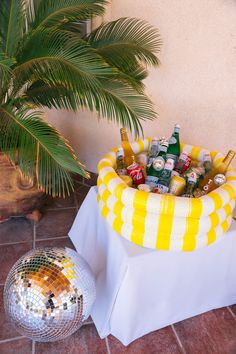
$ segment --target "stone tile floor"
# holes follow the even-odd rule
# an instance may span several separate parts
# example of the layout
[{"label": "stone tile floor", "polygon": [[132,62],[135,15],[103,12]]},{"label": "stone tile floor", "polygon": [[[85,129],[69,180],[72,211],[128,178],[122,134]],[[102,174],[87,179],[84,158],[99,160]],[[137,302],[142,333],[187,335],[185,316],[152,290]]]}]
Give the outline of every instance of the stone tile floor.
[{"label": "stone tile floor", "polygon": [[1,268],[0,275],[0,354],[127,354],[226,354],[236,354],[236,305],[211,311],[175,324],[151,333],[135,341],[125,348],[117,339],[110,335],[105,339],[101,340],[93,323],[90,319],[73,335],[62,341],[51,343],[36,343],[19,335],[6,319],[3,307],[3,290],[6,277],[13,264],[25,253],[33,247],[44,246],[66,246],[74,248],[67,235],[78,210],[90,187],[78,183],[74,195],[66,199],[56,199],[45,207],[43,211],[44,216],[38,223],[21,218],[14,218],[0,225],[0,264]]}]

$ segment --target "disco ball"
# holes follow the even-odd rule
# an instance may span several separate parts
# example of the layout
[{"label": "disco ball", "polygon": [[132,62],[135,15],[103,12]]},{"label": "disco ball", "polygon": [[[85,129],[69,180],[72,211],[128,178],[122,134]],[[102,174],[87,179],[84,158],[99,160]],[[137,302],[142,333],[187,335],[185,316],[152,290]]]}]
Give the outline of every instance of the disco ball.
[{"label": "disco ball", "polygon": [[67,248],[41,248],[32,250],[19,259],[15,264],[8,275],[4,289],[4,305],[7,316],[18,331],[23,335],[36,341],[45,342],[59,340],[63,339],[75,332],[89,316],[95,297],[95,282],[94,277],[88,265],[85,261],[78,253],[71,249]]}]

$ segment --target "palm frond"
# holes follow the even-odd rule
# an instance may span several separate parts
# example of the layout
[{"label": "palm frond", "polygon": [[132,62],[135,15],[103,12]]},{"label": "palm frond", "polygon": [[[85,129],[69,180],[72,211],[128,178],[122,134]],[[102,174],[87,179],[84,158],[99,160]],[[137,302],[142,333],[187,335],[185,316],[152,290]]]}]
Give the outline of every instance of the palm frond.
[{"label": "palm frond", "polygon": [[15,59],[13,58],[9,58],[5,55],[2,53],[0,53],[0,97],[0,102],[3,102],[5,98],[5,95],[9,87],[9,82],[12,76],[12,71],[11,67],[15,64]]},{"label": "palm frond", "polygon": [[41,29],[48,28],[53,26],[57,27],[64,23],[73,21],[78,20],[85,20],[89,19],[93,16],[98,16],[103,14],[105,10],[104,6],[106,5],[107,1],[105,0],[46,0],[36,1],[35,15],[34,20],[31,25],[33,29]]},{"label": "palm frond", "polygon": [[76,91],[81,91],[88,88],[99,86],[98,78],[113,76],[116,70],[108,65],[86,42],[78,38],[74,34],[62,31],[54,31],[47,35],[38,32],[37,37],[31,38],[17,58],[18,65],[14,70],[14,74],[17,78],[14,94],[16,95],[19,90],[28,82],[32,83],[39,80],[47,82],[54,86],[63,83],[66,87]]},{"label": "palm frond", "polygon": [[117,123],[121,126],[127,127],[130,131],[134,133],[136,137],[143,133],[141,122],[148,120],[154,120],[157,116],[153,104],[149,98],[143,93],[139,93],[131,87],[123,82],[116,80],[103,80],[103,90],[101,96],[99,91],[96,103],[96,109],[100,116],[107,119]]},{"label": "palm frond", "polygon": [[0,51],[6,53],[10,57],[15,56],[19,43],[23,34],[24,24],[24,10],[25,0],[1,0],[0,11]]},{"label": "palm frond", "polygon": [[9,106],[0,106],[0,137],[0,149],[5,153],[14,161],[17,152],[19,167],[24,174],[32,178],[37,177],[38,187],[53,196],[60,195],[62,190],[63,196],[69,193],[72,187],[72,180],[69,173],[72,172],[87,176],[87,174],[75,155],[72,149],[64,138],[59,134],[57,130],[44,121],[41,112],[28,113],[28,109],[22,109],[16,110]]},{"label": "palm frond", "polygon": [[18,106],[22,105],[21,104],[39,107],[47,107],[50,109],[54,108],[59,109],[64,109],[76,111],[80,107],[82,106],[79,95],[68,89],[62,84],[56,86],[50,85],[42,81],[38,81],[30,85],[28,85],[25,89],[23,96],[19,98],[18,102]]},{"label": "palm frond", "polygon": [[134,18],[121,18],[119,19],[102,25],[93,31],[88,35],[87,39],[91,46],[97,49],[98,53],[104,57],[108,63],[117,67],[122,70],[133,63],[137,64],[137,60],[149,65],[158,65],[159,61],[157,57],[154,53],[159,52],[161,44],[160,36],[158,30],[142,20]]}]

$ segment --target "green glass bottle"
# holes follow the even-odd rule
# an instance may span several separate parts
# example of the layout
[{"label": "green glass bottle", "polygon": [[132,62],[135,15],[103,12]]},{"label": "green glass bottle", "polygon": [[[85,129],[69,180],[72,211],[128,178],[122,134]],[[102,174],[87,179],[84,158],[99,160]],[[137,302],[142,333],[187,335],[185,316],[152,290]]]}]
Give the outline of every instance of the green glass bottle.
[{"label": "green glass bottle", "polygon": [[176,164],[177,161],[180,154],[180,144],[179,135],[180,127],[177,123],[174,128],[174,131],[172,135],[169,140],[169,144],[167,152],[167,158],[171,158],[174,160],[174,164]]},{"label": "green glass bottle", "polygon": [[152,164],[149,168],[147,172],[147,176],[145,182],[145,183],[149,185],[153,188],[157,186],[158,181],[164,168],[166,160],[166,155],[168,147],[168,142],[164,142],[160,147],[159,153],[158,153],[157,157],[153,160]]}]

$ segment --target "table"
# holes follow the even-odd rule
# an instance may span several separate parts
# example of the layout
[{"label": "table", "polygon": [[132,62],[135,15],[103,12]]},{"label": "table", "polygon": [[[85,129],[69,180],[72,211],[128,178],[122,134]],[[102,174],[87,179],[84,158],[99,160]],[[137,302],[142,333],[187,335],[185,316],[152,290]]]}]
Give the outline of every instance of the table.
[{"label": "table", "polygon": [[138,246],[118,235],[102,217],[98,208],[97,199],[97,187],[92,187],[79,210],[69,233],[71,239],[76,249],[89,264],[96,278],[97,293],[91,316],[102,339],[111,333],[125,345],[150,332],[207,311],[236,303],[236,222],[234,221],[230,229],[220,241],[208,247],[190,253],[163,251],[158,251]]}]

